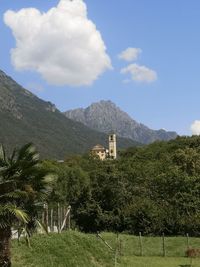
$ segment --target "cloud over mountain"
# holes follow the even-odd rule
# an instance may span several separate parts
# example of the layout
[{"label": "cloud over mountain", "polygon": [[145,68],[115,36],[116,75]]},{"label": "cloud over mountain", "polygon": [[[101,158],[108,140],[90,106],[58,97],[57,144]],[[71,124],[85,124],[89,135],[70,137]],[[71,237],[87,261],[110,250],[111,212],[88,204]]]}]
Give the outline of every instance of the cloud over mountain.
[{"label": "cloud over mountain", "polygon": [[45,13],[42,13],[38,10],[34,8],[25,8],[16,12],[9,10],[4,14],[4,21],[11,29],[16,41],[16,47],[11,50],[11,57],[12,63],[17,70],[34,70],[41,74],[44,79],[50,84],[61,85],[79,86],[92,84],[104,71],[111,68],[111,61],[106,52],[106,48],[100,32],[96,28],[95,24],[87,18],[87,5],[81,0],[61,0],[57,6],[49,10]]},{"label": "cloud over mountain", "polygon": [[[150,83],[156,80],[157,80],[157,72],[147,67],[136,63],[132,63],[121,69],[121,74],[130,74],[130,79],[126,79],[122,82],[127,83],[131,82],[129,81],[143,82]],[[118,58],[128,62],[133,62],[137,60],[139,55],[142,53],[142,49],[138,48],[128,47],[128,48],[122,51],[118,56]]]}]

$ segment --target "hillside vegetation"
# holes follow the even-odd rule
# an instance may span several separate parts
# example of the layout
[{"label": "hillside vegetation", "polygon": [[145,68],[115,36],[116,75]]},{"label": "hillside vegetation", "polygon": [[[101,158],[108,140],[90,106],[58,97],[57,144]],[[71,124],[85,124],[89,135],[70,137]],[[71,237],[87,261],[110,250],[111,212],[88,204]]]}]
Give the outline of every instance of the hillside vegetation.
[{"label": "hillside vegetation", "polygon": [[[108,137],[105,133],[100,133],[87,127],[81,123],[75,122],[67,118],[50,102],[43,101],[33,94],[19,85],[11,78],[7,76],[4,72],[0,71],[0,143],[4,144],[10,151],[15,147],[21,147],[20,146],[30,142],[34,143],[39,151],[42,157],[58,159],[62,159],[67,155],[84,153],[91,149],[95,145],[99,143],[107,147],[108,145]],[[123,148],[138,144],[131,140],[121,138],[118,138],[118,147]]]},{"label": "hillside vegetation", "polygon": [[123,151],[117,160],[111,160],[101,161],[88,155],[67,158],[65,162],[61,164],[51,161],[47,161],[43,162],[43,167],[58,174],[58,181],[54,184],[52,193],[49,198],[49,204],[52,205],[58,202],[72,206],[72,218],[74,225],[81,230],[86,232],[107,231],[121,232],[125,231],[129,233],[138,235],[139,231],[145,234],[161,235],[163,232],[167,235],[184,235],[187,233],[194,236],[200,236],[200,137],[180,137],[174,140],[166,142],[156,142],[148,146],[133,148]]},{"label": "hillside vegetation", "polygon": [[[26,244],[22,241],[18,246],[17,242],[13,242],[13,267],[32,267],[53,267],[57,266],[62,267],[111,267],[115,266],[115,254],[99,239],[95,235],[78,233],[78,232],[71,231],[60,234],[40,235],[34,236],[31,240],[31,248],[28,248]],[[183,255],[187,247],[186,238],[182,237],[176,237],[166,238],[166,257],[162,257],[162,247],[161,238],[157,237],[149,237],[143,238],[144,256],[138,256],[140,252],[138,236],[120,235],[121,243],[121,253],[117,255],[117,262],[116,266],[121,267],[129,266],[130,267],[175,267],[185,266],[190,263],[190,260]],[[116,245],[116,234],[108,233],[103,234],[103,238],[115,249]],[[200,247],[200,240],[196,238],[190,238],[190,244],[194,247]],[[193,267],[200,267],[199,259],[193,259]]]}]

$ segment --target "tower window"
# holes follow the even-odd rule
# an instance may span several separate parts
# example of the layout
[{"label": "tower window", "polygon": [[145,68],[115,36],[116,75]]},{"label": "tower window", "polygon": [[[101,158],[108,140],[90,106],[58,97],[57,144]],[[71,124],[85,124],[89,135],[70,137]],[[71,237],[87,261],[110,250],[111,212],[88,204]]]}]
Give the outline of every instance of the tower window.
[{"label": "tower window", "polygon": [[111,135],[110,138],[111,141],[113,141],[113,135]]}]

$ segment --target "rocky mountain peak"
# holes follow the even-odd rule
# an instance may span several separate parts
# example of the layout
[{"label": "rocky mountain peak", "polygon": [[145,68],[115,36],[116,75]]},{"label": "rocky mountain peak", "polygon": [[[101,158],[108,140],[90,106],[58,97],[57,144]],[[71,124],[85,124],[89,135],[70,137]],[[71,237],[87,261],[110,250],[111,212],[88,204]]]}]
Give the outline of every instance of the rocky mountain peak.
[{"label": "rocky mountain peak", "polygon": [[174,132],[168,132],[164,130],[153,130],[142,124],[137,122],[132,118],[125,112],[120,109],[116,104],[109,100],[103,100],[92,104],[86,108],[80,108],[73,110],[66,111],[64,114],[69,118],[76,121],[80,122],[93,129],[103,132],[107,133],[114,132],[119,136],[129,138],[135,141],[142,143],[150,143],[157,140],[169,140],[174,138],[178,135]]}]

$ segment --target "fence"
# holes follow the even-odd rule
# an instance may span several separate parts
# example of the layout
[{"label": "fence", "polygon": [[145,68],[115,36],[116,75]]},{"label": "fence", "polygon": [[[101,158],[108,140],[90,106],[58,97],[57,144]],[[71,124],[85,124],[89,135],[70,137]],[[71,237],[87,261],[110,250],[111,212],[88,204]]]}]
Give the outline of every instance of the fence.
[{"label": "fence", "polygon": [[[58,205],[50,206],[47,204],[43,204],[43,209],[39,212],[39,216],[38,221],[41,222],[41,226],[43,226],[38,229],[38,233],[49,232],[61,233],[64,230],[70,230],[71,228],[71,206],[64,206],[59,203],[56,204]],[[12,239],[20,239],[18,238],[26,235],[24,231],[20,232],[22,230],[16,229],[12,229]]]},{"label": "fence", "polygon": [[111,233],[104,233],[98,236],[99,240],[103,240],[104,243],[113,254],[113,257],[116,267],[120,261],[121,256],[129,257],[131,256],[146,257],[144,256],[151,257],[166,257],[166,261],[168,257],[183,257],[187,256],[186,253],[187,250],[192,251],[197,251],[200,253],[200,238],[190,237],[188,233],[185,236],[171,237],[166,236],[163,234],[160,236],[155,237],[151,236],[144,236],[140,233],[136,236],[124,234],[118,234],[114,235]]},{"label": "fence", "polygon": [[45,225],[48,230],[48,232],[56,232],[60,233],[62,230],[71,228],[71,206],[65,207],[67,206],[63,206],[58,203],[57,206],[49,206],[46,204],[44,204],[43,209],[41,216],[42,217],[41,220],[42,224]]}]

